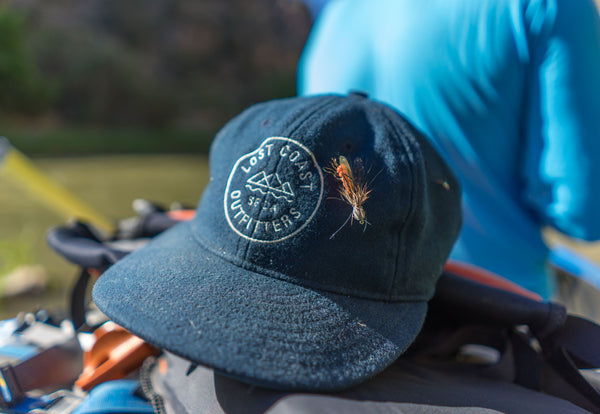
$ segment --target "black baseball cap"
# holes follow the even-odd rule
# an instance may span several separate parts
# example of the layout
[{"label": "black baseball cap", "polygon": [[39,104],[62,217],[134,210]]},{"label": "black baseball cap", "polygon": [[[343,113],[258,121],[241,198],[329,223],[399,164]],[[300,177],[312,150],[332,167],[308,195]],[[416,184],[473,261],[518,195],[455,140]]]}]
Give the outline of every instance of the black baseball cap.
[{"label": "black baseball cap", "polygon": [[[230,121],[216,136],[210,151],[210,180],[198,205],[195,219],[173,227],[110,267],[95,284],[92,295],[98,307],[119,324],[154,345],[233,378],[261,386],[287,390],[334,391],[354,386],[386,368],[410,346],[421,328],[438,278],[461,226],[459,186],[455,176],[424,136],[394,109],[359,94],[288,98],[254,105]],[[353,204],[342,196],[349,179],[357,182],[362,171],[367,199]],[[366,217],[361,222],[352,213],[354,208],[361,207]],[[353,176],[342,174],[348,166]]]}]

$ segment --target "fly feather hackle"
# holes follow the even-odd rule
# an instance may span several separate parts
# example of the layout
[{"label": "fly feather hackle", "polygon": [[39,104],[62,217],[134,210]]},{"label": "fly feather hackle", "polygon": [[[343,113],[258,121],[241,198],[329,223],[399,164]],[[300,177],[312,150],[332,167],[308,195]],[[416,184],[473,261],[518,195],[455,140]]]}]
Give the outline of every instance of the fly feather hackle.
[{"label": "fly feather hackle", "polygon": [[366,226],[369,224],[366,218],[365,210],[363,205],[368,199],[371,192],[369,188],[369,184],[365,179],[364,167],[360,158],[355,159],[352,168],[346,157],[340,155],[339,157],[334,157],[331,161],[330,166],[324,170],[333,175],[340,184],[338,191],[340,199],[352,207],[352,211],[346,220],[338,230],[332,234],[331,239],[350,221],[351,226],[354,220],[358,221],[363,226],[363,231],[366,230]]}]

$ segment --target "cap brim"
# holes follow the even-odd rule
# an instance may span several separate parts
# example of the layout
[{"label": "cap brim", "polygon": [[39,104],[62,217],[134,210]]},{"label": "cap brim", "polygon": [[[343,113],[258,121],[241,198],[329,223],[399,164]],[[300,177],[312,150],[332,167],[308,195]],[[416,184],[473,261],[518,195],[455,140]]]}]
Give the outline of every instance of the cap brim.
[{"label": "cap brim", "polygon": [[142,248],[119,261],[100,277],[93,289],[93,298],[97,306],[111,319],[152,344],[196,363],[208,366],[225,375],[261,386],[280,389],[314,391],[333,391],[351,387],[378,373],[394,361],[412,342],[420,330],[427,310],[426,302],[388,302],[362,299],[311,289],[248,270],[226,260],[205,249],[193,236],[188,223],[183,223],[167,231]]}]

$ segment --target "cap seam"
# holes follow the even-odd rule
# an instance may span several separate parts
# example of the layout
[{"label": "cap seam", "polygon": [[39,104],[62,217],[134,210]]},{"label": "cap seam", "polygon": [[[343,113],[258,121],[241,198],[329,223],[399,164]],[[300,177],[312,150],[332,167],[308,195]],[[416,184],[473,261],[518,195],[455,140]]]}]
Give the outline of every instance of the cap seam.
[{"label": "cap seam", "polygon": [[[399,136],[404,136],[407,141],[400,139],[400,145],[405,149],[407,156],[412,157],[421,164],[423,160],[418,152],[411,150],[418,145],[412,133],[406,129],[403,123],[397,125],[388,118],[389,122]],[[410,172],[410,183],[409,196],[410,198],[409,209],[406,215],[403,225],[411,221],[415,214],[416,210],[416,189],[420,183],[416,182],[421,180],[415,170],[415,166],[413,162],[407,162],[408,169]],[[409,256],[400,253],[405,250],[407,233],[405,232],[400,232],[400,247],[396,252],[396,260],[394,261],[396,265],[390,287],[390,292],[393,292],[398,280],[400,269],[407,269],[408,265],[407,261]]]}]

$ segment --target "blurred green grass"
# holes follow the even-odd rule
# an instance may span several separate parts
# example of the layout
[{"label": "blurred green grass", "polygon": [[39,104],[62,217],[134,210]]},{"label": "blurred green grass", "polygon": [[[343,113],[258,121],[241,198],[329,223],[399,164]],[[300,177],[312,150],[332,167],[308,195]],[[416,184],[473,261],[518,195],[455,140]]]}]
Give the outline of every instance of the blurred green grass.
[{"label": "blurred green grass", "polygon": [[[115,220],[133,216],[131,202],[137,198],[144,198],[166,206],[175,201],[194,207],[208,179],[208,164],[206,155],[121,155],[114,156],[33,158],[34,163],[41,171],[85,202],[91,205],[108,217]],[[77,275],[77,268],[64,260],[49,248],[45,241],[45,234],[50,227],[64,224],[66,220],[4,175],[0,173],[0,269],[5,272],[18,264],[42,264],[50,275],[48,290],[39,297],[0,300],[0,317],[7,317],[19,311],[31,311],[37,308],[60,307],[66,308],[68,292]]]}]

